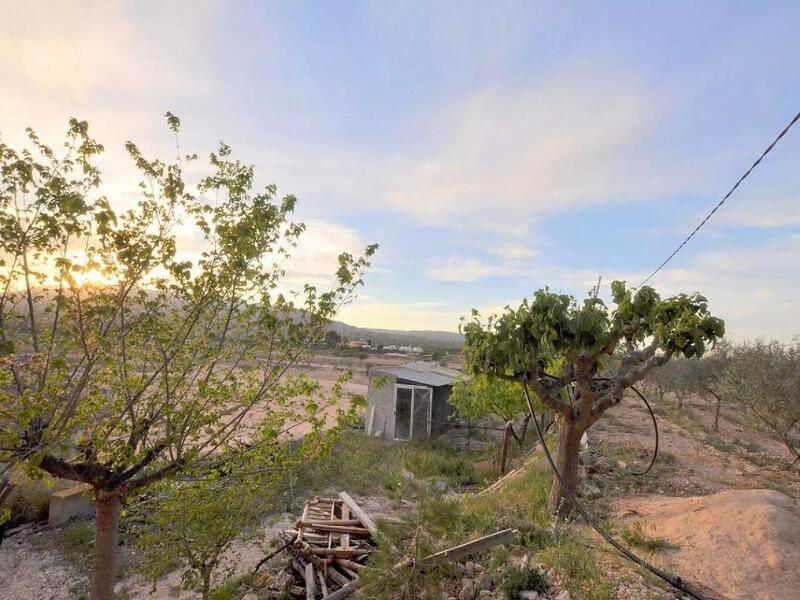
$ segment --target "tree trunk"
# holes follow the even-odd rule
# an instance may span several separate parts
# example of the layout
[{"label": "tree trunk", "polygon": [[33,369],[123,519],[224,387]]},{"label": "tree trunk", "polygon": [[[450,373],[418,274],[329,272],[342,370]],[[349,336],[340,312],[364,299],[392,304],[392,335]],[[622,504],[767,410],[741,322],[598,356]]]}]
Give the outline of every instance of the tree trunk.
[{"label": "tree trunk", "polygon": [[96,524],[93,577],[91,595],[91,600],[112,600],[114,596],[114,586],[116,578],[116,572],[118,537],[118,528],[121,505],[121,500],[118,494],[111,494],[100,492],[97,494],[96,509]]},{"label": "tree trunk", "polygon": [[210,598],[211,586],[211,573],[212,569],[211,566],[204,565],[204,566],[200,568],[202,580],[202,590],[201,592],[203,600],[207,600]]},{"label": "tree trunk", "polygon": [[[568,489],[573,495],[577,494],[578,471],[579,461],[580,441],[585,428],[572,421],[567,421],[564,417],[559,417],[560,424],[559,429],[559,442],[557,455],[554,461],[557,468]],[[572,503],[564,491],[559,479],[554,475],[549,502],[550,513],[566,516],[572,511]]]},{"label": "tree trunk", "polygon": [[719,431],[719,421],[721,405],[721,398],[718,394],[711,390],[707,390],[716,398],[716,403],[714,416],[714,420],[713,431]]}]

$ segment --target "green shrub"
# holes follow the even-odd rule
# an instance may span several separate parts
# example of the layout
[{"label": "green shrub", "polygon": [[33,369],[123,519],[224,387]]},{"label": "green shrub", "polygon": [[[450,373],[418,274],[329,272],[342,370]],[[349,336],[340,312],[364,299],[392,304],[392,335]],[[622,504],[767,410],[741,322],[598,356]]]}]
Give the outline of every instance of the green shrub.
[{"label": "green shrub", "polygon": [[16,485],[4,505],[10,510],[10,521],[11,525],[42,520],[46,520],[48,516],[49,503],[50,497],[54,491],[66,488],[74,484],[73,482],[57,481],[49,476],[34,479],[21,472],[17,471],[12,476],[12,482]]},{"label": "green shrub", "polygon": [[652,552],[661,550],[678,548],[678,546],[663,538],[652,536],[647,533],[645,522],[641,520],[636,520],[622,530],[621,535],[624,541],[633,546]]},{"label": "green shrub", "polygon": [[74,521],[62,528],[58,533],[56,545],[64,558],[68,563],[81,570],[87,568],[91,563],[93,550],[94,534],[94,528],[92,523],[88,521],[82,520],[80,521]]},{"label": "green shrub", "polygon": [[547,589],[548,585],[546,578],[539,570],[531,566],[527,566],[520,568],[512,566],[504,573],[499,587],[508,596],[509,600],[518,600],[522,591],[527,590],[531,590],[542,593]]}]

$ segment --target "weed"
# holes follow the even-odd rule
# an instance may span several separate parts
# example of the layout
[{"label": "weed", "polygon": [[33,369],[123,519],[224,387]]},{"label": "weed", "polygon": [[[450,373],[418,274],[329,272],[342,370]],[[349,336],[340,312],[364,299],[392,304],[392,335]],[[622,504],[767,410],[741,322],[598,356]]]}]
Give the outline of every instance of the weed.
[{"label": "weed", "polygon": [[511,600],[518,600],[521,598],[520,593],[525,590],[531,590],[542,593],[549,587],[545,577],[537,568],[530,566],[525,566],[521,568],[512,566],[503,575],[499,587],[507,596]]},{"label": "weed", "polygon": [[729,440],[717,433],[712,433],[705,436],[705,443],[724,453],[730,453],[734,451],[737,445],[733,441]]},{"label": "weed", "polygon": [[234,597],[238,597],[237,592],[241,595],[240,588],[246,588],[253,583],[253,576],[246,576],[242,577],[236,577],[229,579],[210,592],[210,600],[233,600]]},{"label": "weed", "polygon": [[645,522],[641,520],[636,520],[622,530],[620,536],[629,544],[650,552],[679,548],[677,545],[663,538],[652,536],[648,534]]},{"label": "weed", "polygon": [[81,571],[88,570],[91,563],[92,555],[92,548],[94,540],[94,531],[93,524],[88,521],[81,520],[72,522],[61,529],[58,533],[56,544],[65,561]]}]

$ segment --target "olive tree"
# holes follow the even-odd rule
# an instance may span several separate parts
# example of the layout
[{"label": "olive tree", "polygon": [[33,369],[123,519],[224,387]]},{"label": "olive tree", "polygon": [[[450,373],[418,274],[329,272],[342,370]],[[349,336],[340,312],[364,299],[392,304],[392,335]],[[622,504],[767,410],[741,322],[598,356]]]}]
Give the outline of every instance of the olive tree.
[{"label": "olive tree", "polygon": [[[104,148],[89,135],[88,123],[72,119],[63,152],[54,151],[29,130],[30,148],[17,150],[0,143],[0,449],[0,462],[89,485],[96,500],[96,529],[91,596],[97,600],[113,597],[120,509],[130,495],[188,467],[236,452],[261,438],[263,420],[271,413],[285,410],[292,399],[285,376],[316,340],[324,338],[326,326],[341,304],[350,300],[375,245],[367,247],[364,258],[342,253],[332,289],[320,292],[310,284],[290,295],[284,280],[286,260],[305,227],[290,220],[296,201],[292,195],[278,197],[275,186],[255,189],[255,168],[234,159],[226,144],[210,155],[206,174],[192,185],[184,180],[185,165],[198,159],[194,154],[167,161],[149,158],[131,141],[125,147],[141,178],[137,203],[124,211],[98,192],[102,175],[92,161]],[[168,112],[168,125],[178,139],[179,120]]]},{"label": "olive tree", "polygon": [[730,362],[730,344],[722,339],[706,356],[676,361],[676,363],[684,363],[682,371],[683,377],[678,381],[682,395],[694,394],[700,396],[709,395],[714,398],[714,405],[713,430],[718,432],[720,414],[723,396],[722,380]]},{"label": "olive tree", "polygon": [[677,358],[670,361],[658,369],[653,369],[641,383],[646,393],[654,394],[658,400],[663,402],[668,394],[672,394],[678,402],[678,408],[682,408],[685,400],[691,389],[691,372],[693,367],[687,359]]},{"label": "olive tree", "polygon": [[[635,291],[628,290],[623,282],[614,282],[611,287],[615,309],[609,310],[601,299],[591,296],[579,304],[572,296],[550,292],[547,288],[536,291],[531,301],[526,300],[516,309],[509,307],[499,317],[489,317],[485,323],[474,309],[471,321],[462,326],[465,336],[465,364],[470,374],[485,373],[498,377],[524,382],[535,392],[542,404],[554,412],[560,429],[556,465],[569,491],[574,494],[577,486],[579,449],[581,436],[606,411],[620,402],[626,389],[643,379],[650,371],[665,364],[674,356],[701,356],[708,345],[724,334],[724,322],[708,313],[706,298],[698,294],[683,294],[663,299],[650,287],[642,287]],[[567,512],[566,494],[556,477],[551,490],[550,505],[552,511]],[[619,343],[626,349],[620,357],[617,351]]]},{"label": "olive tree", "polygon": [[728,366],[721,377],[720,388],[726,397],[740,404],[744,409],[744,414],[759,428],[766,431],[776,440],[784,445],[794,459],[793,464],[800,464],[800,454],[797,429],[800,424],[800,339],[796,338],[792,344],[783,344],[777,341],[766,342],[760,341],[732,346]]}]

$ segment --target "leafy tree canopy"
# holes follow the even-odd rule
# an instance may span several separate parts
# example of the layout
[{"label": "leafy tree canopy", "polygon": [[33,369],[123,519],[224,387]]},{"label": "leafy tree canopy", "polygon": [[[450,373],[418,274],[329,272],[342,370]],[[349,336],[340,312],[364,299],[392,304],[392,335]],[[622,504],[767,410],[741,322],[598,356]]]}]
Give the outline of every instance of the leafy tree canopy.
[{"label": "leafy tree canopy", "polygon": [[[724,335],[724,322],[709,313],[706,299],[698,294],[683,294],[663,299],[650,287],[642,287],[634,292],[616,280],[611,287],[615,308],[611,311],[600,298],[591,296],[580,303],[570,295],[553,293],[546,288],[536,291],[531,301],[526,300],[516,309],[509,307],[498,317],[489,317],[484,323],[475,310],[471,321],[462,326],[465,336],[464,354],[467,370],[472,374],[486,374],[494,377],[527,382],[544,405],[556,413],[560,422],[558,467],[571,491],[575,490],[577,479],[577,457],[580,437],[605,411],[622,400],[625,389],[641,380],[653,369],[665,364],[674,356],[702,356],[708,346]],[[559,482],[555,480],[550,502],[552,510],[562,510],[564,495]]]}]

